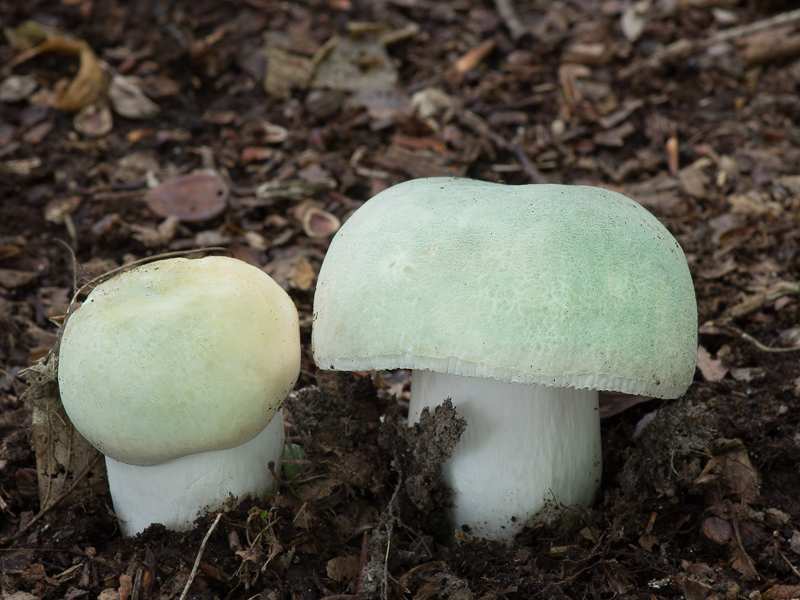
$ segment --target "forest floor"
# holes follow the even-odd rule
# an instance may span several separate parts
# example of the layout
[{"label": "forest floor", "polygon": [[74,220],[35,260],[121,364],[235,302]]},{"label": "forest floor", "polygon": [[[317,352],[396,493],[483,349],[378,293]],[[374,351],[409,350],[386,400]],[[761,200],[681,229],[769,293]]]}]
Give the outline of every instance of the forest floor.
[{"label": "forest floor", "polygon": [[[800,17],[792,2],[744,0],[531,0],[520,4],[501,0],[274,0],[98,2],[91,0],[0,0],[0,367],[0,582],[3,598],[100,599],[199,598],[311,599],[360,597],[418,599],[611,598],[712,600],[781,600],[800,597],[800,274]],[[316,276],[337,224],[377,192],[409,178],[456,175],[513,184],[546,182],[605,186],[631,196],[655,214],[682,244],[695,282],[700,324],[698,371],[684,399],[671,401],[603,394],[604,475],[597,501],[570,529],[533,528],[502,551],[470,538],[449,549],[440,536],[445,492],[436,482],[435,465],[418,464],[420,432],[400,426],[407,406],[409,372],[318,376],[310,354],[311,309]],[[300,475],[285,483],[275,501],[248,501],[181,534],[154,526],[133,539],[119,536],[99,466],[95,485],[77,496],[51,493],[42,507],[22,371],[49,354],[76,285],[145,257],[214,246],[264,269],[290,293],[300,313],[303,371],[286,410],[287,435],[306,452]],[[656,411],[650,424],[635,435],[637,422]]]}]

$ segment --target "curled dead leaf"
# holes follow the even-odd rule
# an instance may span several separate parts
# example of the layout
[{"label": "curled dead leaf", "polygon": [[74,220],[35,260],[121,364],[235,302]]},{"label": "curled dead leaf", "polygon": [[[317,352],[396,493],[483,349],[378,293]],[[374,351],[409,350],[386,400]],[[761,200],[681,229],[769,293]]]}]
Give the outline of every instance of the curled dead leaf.
[{"label": "curled dead leaf", "polygon": [[102,137],[110,133],[113,127],[113,119],[110,111],[107,105],[103,104],[90,104],[79,110],[73,119],[73,125],[76,131],[88,137]]},{"label": "curled dead leaf", "polygon": [[77,54],[80,60],[80,64],[78,72],[67,88],[57,95],[55,108],[66,111],[76,111],[95,103],[104,98],[108,85],[108,78],[94,52],[85,41],[71,42],[63,38],[53,38],[39,47],[43,51],[50,51]]},{"label": "curled dead leaf", "polygon": [[76,75],[65,89],[58,92],[53,103],[55,108],[66,111],[77,111],[87,106],[103,100],[107,91],[109,78],[91,47],[84,40],[75,40],[60,36],[56,36],[47,40],[18,56],[11,64],[17,65],[43,54],[54,53],[69,56],[77,56],[80,61],[79,69]]},{"label": "curled dead leaf", "polygon": [[311,206],[304,213],[302,219],[302,226],[305,233],[308,237],[320,239],[329,237],[336,233],[341,226],[340,220],[334,215],[329,212],[317,207]]}]

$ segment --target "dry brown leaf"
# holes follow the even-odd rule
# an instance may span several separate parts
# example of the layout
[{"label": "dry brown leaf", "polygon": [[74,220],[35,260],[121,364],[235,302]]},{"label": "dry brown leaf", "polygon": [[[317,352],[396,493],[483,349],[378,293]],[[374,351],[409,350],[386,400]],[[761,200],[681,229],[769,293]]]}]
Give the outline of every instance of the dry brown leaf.
[{"label": "dry brown leaf", "polygon": [[55,102],[55,108],[66,111],[77,111],[87,106],[103,100],[106,94],[108,86],[108,77],[91,47],[84,40],[72,40],[62,37],[53,37],[27,53],[26,60],[47,53],[55,53],[70,56],[79,56],[80,64],[78,72],[67,88],[57,94]]},{"label": "dry brown leaf", "polygon": [[307,291],[312,285],[316,276],[314,269],[310,262],[303,256],[301,256],[295,268],[295,270],[289,283],[291,287],[303,291]]},{"label": "dry brown leaf", "polygon": [[800,598],[800,585],[773,585],[761,595],[762,600],[791,600]]},{"label": "dry brown leaf", "polygon": [[493,50],[495,46],[495,40],[490,38],[482,43],[478,46],[470,50],[457,60],[454,66],[455,70],[460,74],[464,74],[471,70],[475,69]]},{"label": "dry brown leaf", "polygon": [[0,286],[7,289],[11,289],[29,284],[36,280],[39,276],[39,274],[35,272],[27,272],[8,269],[0,269]]},{"label": "dry brown leaf", "polygon": [[721,381],[729,370],[723,365],[721,360],[712,358],[710,353],[702,345],[698,347],[697,358],[697,365],[706,381],[713,382]]},{"label": "dry brown leaf", "polygon": [[226,209],[229,192],[229,188],[223,179],[216,175],[204,172],[195,172],[173,178],[164,182],[148,192],[146,199],[148,205],[155,214],[162,218],[173,216],[183,221],[192,222],[209,220],[218,216]]},{"label": "dry brown leaf", "polygon": [[33,76],[27,75],[12,75],[4,79],[0,85],[0,102],[7,103],[19,102],[29,97],[39,86],[38,82]]},{"label": "dry brown leaf", "polygon": [[333,580],[339,583],[355,579],[358,576],[360,559],[357,555],[342,557],[336,557],[329,560],[326,566],[327,575]]},{"label": "dry brown leaf", "polygon": [[113,127],[113,118],[107,104],[91,104],[80,109],[73,119],[73,125],[76,131],[88,137],[102,137],[110,133]]},{"label": "dry brown leaf", "polygon": [[711,516],[704,519],[701,524],[701,531],[705,537],[718,544],[726,544],[733,538],[733,528],[727,520],[717,516]]},{"label": "dry brown leaf", "polygon": [[720,479],[725,485],[728,493],[741,498],[746,498],[752,501],[760,500],[760,479],[749,458],[747,450],[743,442],[738,439],[719,439],[712,442],[710,448],[717,461]]},{"label": "dry brown leaf", "polygon": [[678,173],[678,178],[685,192],[697,198],[704,198],[708,195],[706,186],[710,183],[710,177],[705,173],[705,169],[713,163],[709,158],[702,158],[694,163],[682,169]]},{"label": "dry brown leaf", "polygon": [[334,215],[329,212],[315,206],[311,206],[303,213],[302,220],[302,224],[304,232],[307,236],[317,239],[323,239],[331,236],[336,233],[341,226],[340,220]]},{"label": "dry brown leaf", "polygon": [[145,95],[141,86],[141,80],[136,77],[128,77],[116,74],[112,79],[108,91],[109,97],[115,112],[128,119],[149,119],[155,117],[160,111],[160,107]]},{"label": "dry brown leaf", "polygon": [[747,450],[742,441],[738,439],[731,439],[719,438],[710,443],[708,449],[712,456],[701,474],[693,481],[697,485],[702,486],[708,503],[713,505],[732,497],[738,500],[746,499],[752,502],[760,501],[760,477],[750,461]]},{"label": "dry brown leaf", "polygon": [[282,99],[289,98],[294,88],[303,90],[307,88],[314,71],[314,66],[310,59],[286,52],[276,48],[268,48],[263,52],[266,59],[266,73],[264,79],[264,90],[270,97]]},{"label": "dry brown leaf", "polygon": [[738,546],[733,548],[731,553],[732,557],[731,563],[731,567],[741,574],[742,578],[746,580],[754,580],[759,579],[759,575],[754,565],[752,560],[741,547]]}]

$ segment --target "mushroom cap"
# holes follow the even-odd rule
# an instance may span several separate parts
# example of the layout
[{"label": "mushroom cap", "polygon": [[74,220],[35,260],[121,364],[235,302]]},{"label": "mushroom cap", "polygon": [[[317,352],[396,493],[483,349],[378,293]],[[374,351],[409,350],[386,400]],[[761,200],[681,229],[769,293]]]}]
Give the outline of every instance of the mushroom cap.
[{"label": "mushroom cap", "polygon": [[238,260],[225,257],[207,257],[199,260],[175,259],[160,260],[125,272],[96,287],[66,323],[59,353],[58,376],[61,399],[69,418],[90,443],[116,461],[143,466],[158,464],[187,455],[236,447],[257,436],[269,423],[296,382],[301,361],[297,309],[282,288],[260,269]]},{"label": "mushroom cap", "polygon": [[682,249],[665,227],[641,205],[616,192],[587,186],[545,185],[510,186],[455,178],[433,178],[408,181],[383,191],[360,207],[335,235],[321,268],[314,301],[313,354],[318,367],[332,370],[419,369],[523,383],[617,391],[668,398],[683,394],[694,377],[697,342],[697,309],[692,279]]}]

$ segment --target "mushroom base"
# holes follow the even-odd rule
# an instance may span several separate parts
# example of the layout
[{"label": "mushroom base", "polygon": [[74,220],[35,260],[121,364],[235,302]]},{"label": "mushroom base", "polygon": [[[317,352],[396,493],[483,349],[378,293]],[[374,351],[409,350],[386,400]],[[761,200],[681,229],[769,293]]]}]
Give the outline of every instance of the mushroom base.
[{"label": "mushroom base", "polygon": [[130,536],[139,533],[153,523],[161,523],[168,529],[178,531],[191,529],[195,520],[204,513],[220,508],[231,495],[241,500],[247,496],[265,498],[278,487],[269,470],[268,463],[273,460],[276,472],[280,470],[284,441],[283,417],[280,409],[266,428],[252,440],[230,449],[187,456],[154,466],[141,466],[131,465],[106,457],[109,485],[116,515],[123,535]]},{"label": "mushroom base", "polygon": [[450,459],[443,464],[444,479],[454,491],[453,506],[447,514],[452,527],[468,534],[508,545],[524,527],[540,522],[553,522],[590,505],[600,484],[602,468],[598,391],[501,382],[494,380],[415,370],[412,377],[409,423],[416,423],[424,406],[432,409],[449,396],[467,426]]}]

